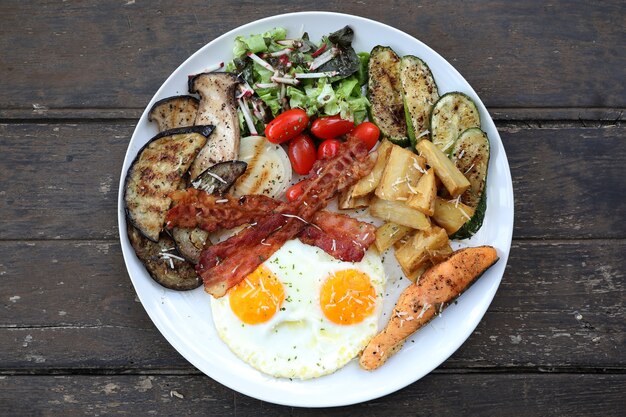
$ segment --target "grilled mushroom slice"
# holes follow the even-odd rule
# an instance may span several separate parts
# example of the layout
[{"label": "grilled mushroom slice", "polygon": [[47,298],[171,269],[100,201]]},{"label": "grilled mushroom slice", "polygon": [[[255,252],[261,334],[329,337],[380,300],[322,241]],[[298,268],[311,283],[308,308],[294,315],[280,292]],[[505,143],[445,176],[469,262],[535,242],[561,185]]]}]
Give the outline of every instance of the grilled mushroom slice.
[{"label": "grilled mushroom slice", "polygon": [[238,156],[240,133],[235,96],[235,91],[239,81],[235,75],[227,73],[200,73],[189,79],[189,93],[196,93],[200,95],[199,109],[195,121],[195,125],[203,125],[210,124],[215,126],[215,131],[207,143],[197,156],[190,169],[190,178],[194,180],[209,167],[218,162],[236,160]]},{"label": "grilled mushroom slice", "polygon": [[130,242],[139,260],[142,261],[151,277],[158,283],[167,288],[175,290],[190,290],[198,287],[202,284],[202,280],[197,274],[193,265],[182,258],[175,248],[173,240],[165,234],[161,235],[157,243],[148,239],[137,229],[129,222],[127,222],[127,230]]},{"label": "grilled mushroom slice", "polygon": [[206,144],[207,139],[214,127],[209,125],[173,129],[159,133],[142,148],[128,170],[126,178],[124,197],[127,215],[131,223],[145,236],[154,242],[158,241],[163,225],[166,213],[172,201],[168,194],[178,188],[183,175],[188,169],[201,148]]},{"label": "grilled mushroom slice", "polygon": [[184,95],[170,97],[157,101],[152,107],[148,115],[148,120],[156,122],[160,132],[171,129],[181,127],[193,126],[195,121],[199,106],[199,100],[192,96]]}]

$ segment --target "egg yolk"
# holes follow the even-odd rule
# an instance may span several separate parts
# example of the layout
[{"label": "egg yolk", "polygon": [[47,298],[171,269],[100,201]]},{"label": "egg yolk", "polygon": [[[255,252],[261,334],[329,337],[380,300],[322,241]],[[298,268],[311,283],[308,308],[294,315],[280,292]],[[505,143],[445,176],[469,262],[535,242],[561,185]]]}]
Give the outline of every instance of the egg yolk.
[{"label": "egg yolk", "polygon": [[332,275],[323,283],[320,294],[320,303],[322,311],[327,318],[334,323],[342,325],[349,325],[359,323],[374,312],[376,299],[376,293],[368,275],[360,271],[353,269],[348,269],[339,271]]},{"label": "egg yolk", "polygon": [[236,316],[243,322],[251,325],[263,323],[270,320],[283,303],[284,299],[284,289],[282,284],[276,276],[268,269],[261,265],[238,284],[229,290],[229,301],[231,309]]}]

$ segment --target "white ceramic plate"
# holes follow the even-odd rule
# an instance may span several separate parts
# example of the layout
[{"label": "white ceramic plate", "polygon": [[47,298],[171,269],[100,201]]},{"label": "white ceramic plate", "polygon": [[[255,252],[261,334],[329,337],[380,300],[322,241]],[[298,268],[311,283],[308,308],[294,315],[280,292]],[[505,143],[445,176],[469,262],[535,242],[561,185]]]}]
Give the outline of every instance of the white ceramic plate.
[{"label": "white ceramic plate", "polygon": [[[277,404],[308,407],[321,407],[347,405],[377,398],[407,386],[427,374],[447,359],[471,334],[488,308],[500,283],[509,254],[513,224],[513,195],[509,166],[499,134],[485,107],[471,86],[447,61],[427,46],[405,33],[386,25],[356,16],[322,12],[306,12],[275,16],[244,25],[225,34],[206,45],[179,66],[155,94],[140,118],[129,145],[122,169],[118,202],[119,231],[123,254],[129,274],[141,302],[158,329],[179,353],[205,374],[225,385],[246,395]],[[275,26],[286,27],[289,36],[299,36],[304,29],[316,42],[322,36],[349,24],[355,31],[354,47],[356,51],[370,51],[376,44],[389,45],[400,55],[413,54],[423,59],[431,68],[441,93],[458,90],[467,94],[478,104],[482,121],[482,128],[488,135],[491,145],[488,184],[488,208],[483,226],[471,240],[461,243],[473,246],[487,244],[496,247],[501,259],[463,295],[439,317],[415,334],[406,345],[383,366],[372,373],[360,369],[356,360],[332,375],[305,381],[272,378],[257,371],[237,358],[218,337],[211,318],[210,297],[200,288],[187,292],[178,292],[164,289],[153,281],[136,257],[127,237],[123,198],[123,185],[127,169],[140,148],[158,131],[147,119],[147,113],[155,101],[175,94],[186,94],[187,77],[218,61],[231,59],[234,36],[261,33]],[[388,275],[387,296],[380,326],[384,324],[400,292],[407,284],[390,254],[386,259],[385,268]]]}]

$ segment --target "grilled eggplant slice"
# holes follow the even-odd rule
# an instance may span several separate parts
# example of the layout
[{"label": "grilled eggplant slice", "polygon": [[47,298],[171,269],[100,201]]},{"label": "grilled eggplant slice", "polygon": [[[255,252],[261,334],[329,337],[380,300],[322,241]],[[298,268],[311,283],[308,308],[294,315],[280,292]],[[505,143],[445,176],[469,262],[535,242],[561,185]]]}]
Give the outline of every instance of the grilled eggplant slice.
[{"label": "grilled eggplant slice", "polygon": [[197,179],[190,184],[195,188],[204,191],[210,194],[224,195],[235,182],[246,170],[248,163],[241,161],[224,161],[216,164],[208,168],[196,178]]},{"label": "grilled eggplant slice", "polygon": [[190,178],[194,180],[209,167],[219,162],[234,160],[238,157],[240,137],[240,132],[235,95],[236,86],[240,83],[235,75],[227,73],[201,73],[189,79],[189,92],[200,94],[199,108],[194,125],[203,125],[210,124],[215,125],[215,132],[193,162],[190,172]]},{"label": "grilled eggplant slice", "polygon": [[214,126],[198,126],[174,129],[159,133],[142,148],[128,170],[125,186],[125,202],[127,215],[130,221],[146,237],[154,242],[158,241],[166,213],[170,206],[171,200],[168,194],[178,188],[183,175],[189,168],[201,148],[205,145]]},{"label": "grilled eggplant slice", "polygon": [[137,229],[129,222],[127,222],[127,230],[130,242],[139,260],[142,261],[151,277],[158,283],[167,288],[175,290],[190,290],[198,287],[202,284],[202,280],[197,274],[193,265],[182,258],[175,248],[173,240],[164,233],[156,243],[148,239]]},{"label": "grilled eggplant slice", "polygon": [[156,122],[160,132],[175,128],[193,126],[196,118],[199,106],[199,100],[193,96],[185,95],[170,97],[157,101],[152,107],[148,115],[148,120]]},{"label": "grilled eggplant slice", "polygon": [[180,228],[176,227],[171,230],[171,235],[174,240],[178,252],[187,260],[195,265],[199,262],[201,253],[204,247],[212,244],[206,231],[198,228]]},{"label": "grilled eggplant slice", "polygon": [[368,94],[371,105],[370,114],[370,119],[378,126],[383,137],[388,139],[393,143],[405,147],[410,144],[408,137],[402,94],[402,88],[400,76],[400,58],[389,46],[376,46],[371,51],[368,70],[369,71]]}]

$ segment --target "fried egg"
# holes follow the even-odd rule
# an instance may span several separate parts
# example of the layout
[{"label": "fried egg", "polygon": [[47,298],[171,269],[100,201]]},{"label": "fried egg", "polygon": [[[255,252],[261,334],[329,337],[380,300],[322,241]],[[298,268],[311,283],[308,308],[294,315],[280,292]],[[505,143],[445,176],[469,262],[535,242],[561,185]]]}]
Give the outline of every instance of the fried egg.
[{"label": "fried egg", "polygon": [[369,249],[361,262],[341,262],[318,248],[304,244],[297,240],[291,240],[223,297],[212,301],[212,315],[219,336],[238,357],[260,371],[276,377],[307,379],[329,374],[344,366],[360,352],[377,332],[380,315],[382,310],[385,275],[380,257],[375,249]]}]

